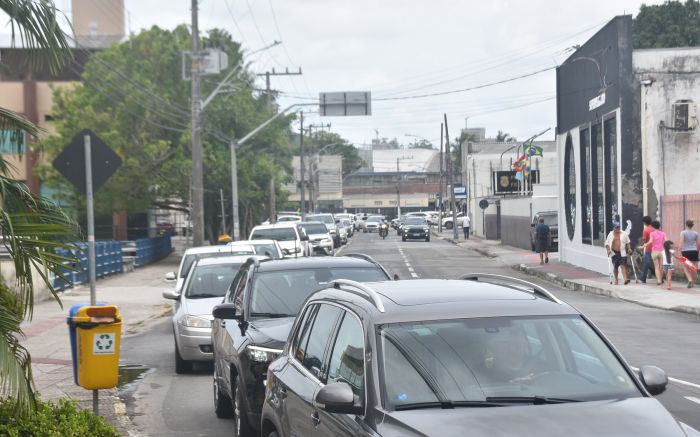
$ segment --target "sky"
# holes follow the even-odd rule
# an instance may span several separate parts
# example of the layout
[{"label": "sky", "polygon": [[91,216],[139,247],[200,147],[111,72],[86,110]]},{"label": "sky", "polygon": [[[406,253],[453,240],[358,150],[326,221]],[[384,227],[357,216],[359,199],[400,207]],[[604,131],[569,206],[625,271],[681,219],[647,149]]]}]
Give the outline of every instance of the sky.
[{"label": "sky", "polygon": [[[278,40],[282,44],[250,56],[251,69],[257,73],[302,69],[302,76],[272,76],[271,87],[280,92],[280,107],[317,101],[319,92],[346,91],[370,91],[372,96],[372,116],[320,117],[316,106],[304,106],[305,120],[316,125],[330,124],[330,130],[363,148],[375,138],[395,138],[404,145],[423,137],[439,148],[441,123],[446,113],[450,138],[456,137],[464,126],[486,128],[487,136],[494,136],[501,130],[523,140],[547,128],[552,129],[540,139],[551,141],[556,123],[555,100],[555,67],[566,59],[574,44],[582,44],[615,15],[636,14],[643,2],[632,0],[536,0],[522,1],[488,0],[200,0],[199,26],[202,31],[217,27],[227,29],[249,54]],[[125,0],[128,29],[134,32],[157,25],[168,29],[191,21],[190,0]],[[70,13],[70,0],[56,0],[56,6]],[[8,32],[4,20],[0,19],[0,34]],[[263,89],[265,79],[261,76],[257,85]],[[645,1],[654,5],[661,1]]]}]

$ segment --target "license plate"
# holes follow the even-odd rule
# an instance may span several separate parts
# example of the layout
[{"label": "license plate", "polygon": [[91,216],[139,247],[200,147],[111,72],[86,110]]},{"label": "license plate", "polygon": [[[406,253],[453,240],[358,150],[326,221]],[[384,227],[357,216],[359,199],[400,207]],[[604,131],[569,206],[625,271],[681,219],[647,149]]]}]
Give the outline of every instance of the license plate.
[{"label": "license plate", "polygon": [[553,238],[553,242],[556,243],[558,242],[558,238]]}]

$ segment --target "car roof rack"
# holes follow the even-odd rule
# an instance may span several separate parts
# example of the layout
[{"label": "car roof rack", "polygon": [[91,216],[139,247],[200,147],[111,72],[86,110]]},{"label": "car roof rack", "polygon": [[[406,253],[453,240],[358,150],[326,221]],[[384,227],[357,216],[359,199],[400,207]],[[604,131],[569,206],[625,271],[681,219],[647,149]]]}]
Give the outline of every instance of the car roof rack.
[{"label": "car roof rack", "polygon": [[562,304],[564,303],[546,289],[538,285],[528,281],[503,275],[484,273],[468,273],[460,277],[459,279],[496,284],[503,283],[517,287],[526,287],[527,291],[558,304]]},{"label": "car roof rack", "polygon": [[370,287],[356,281],[345,279],[336,279],[332,281],[332,286],[336,289],[340,289],[340,285],[345,285],[356,289],[362,291],[364,296],[369,297],[369,299],[373,304],[381,313],[385,313],[385,309],[382,301],[377,292]]}]

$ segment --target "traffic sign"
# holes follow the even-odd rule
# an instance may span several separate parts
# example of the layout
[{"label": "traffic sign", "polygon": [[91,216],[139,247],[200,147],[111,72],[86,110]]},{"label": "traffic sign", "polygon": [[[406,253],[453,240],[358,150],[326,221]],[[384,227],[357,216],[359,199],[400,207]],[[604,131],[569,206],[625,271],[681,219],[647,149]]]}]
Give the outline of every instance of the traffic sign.
[{"label": "traffic sign", "polygon": [[53,161],[53,166],[82,193],[86,194],[85,150],[84,141],[85,135],[90,135],[93,192],[96,192],[114,173],[121,165],[121,158],[93,132],[89,129],[85,129],[76,135],[71,142]]},{"label": "traffic sign", "polygon": [[467,197],[467,189],[463,184],[459,183],[455,183],[453,190],[454,191],[455,199],[466,199]]},{"label": "traffic sign", "polygon": [[479,207],[484,210],[489,207],[489,203],[487,199],[481,199],[479,202]]},{"label": "traffic sign", "polygon": [[371,92],[323,92],[319,94],[320,110],[320,116],[366,116],[371,115]]}]

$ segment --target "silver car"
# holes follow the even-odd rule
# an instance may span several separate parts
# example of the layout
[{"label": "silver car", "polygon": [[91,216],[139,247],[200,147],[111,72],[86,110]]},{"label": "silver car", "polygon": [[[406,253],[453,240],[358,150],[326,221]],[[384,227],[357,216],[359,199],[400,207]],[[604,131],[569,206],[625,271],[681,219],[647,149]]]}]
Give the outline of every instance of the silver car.
[{"label": "silver car", "polygon": [[264,260],[265,257],[243,255],[200,259],[195,260],[185,281],[180,294],[172,290],[163,291],[163,298],[174,300],[172,321],[175,347],[175,365],[176,373],[181,374],[191,372],[193,362],[212,361],[211,326],[213,307],[221,302],[238,270],[245,261],[252,257]]}]

